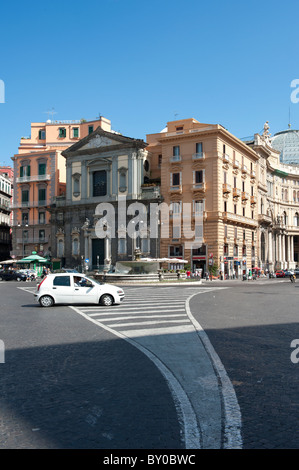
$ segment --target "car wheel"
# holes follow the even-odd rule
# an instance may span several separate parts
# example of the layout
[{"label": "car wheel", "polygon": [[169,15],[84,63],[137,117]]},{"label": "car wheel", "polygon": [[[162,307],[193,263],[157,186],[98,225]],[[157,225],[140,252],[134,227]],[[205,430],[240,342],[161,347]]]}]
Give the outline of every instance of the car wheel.
[{"label": "car wheel", "polygon": [[40,305],[43,307],[51,307],[54,303],[54,301],[52,297],[48,295],[43,295],[39,300]]},{"label": "car wheel", "polygon": [[19,283],[21,281],[21,277],[17,277],[16,279]]},{"label": "car wheel", "polygon": [[114,300],[112,296],[108,294],[104,294],[100,299],[100,305],[107,306],[109,306],[113,305]]},{"label": "car wheel", "polygon": [[3,281],[3,279],[0,275],[0,281]]}]

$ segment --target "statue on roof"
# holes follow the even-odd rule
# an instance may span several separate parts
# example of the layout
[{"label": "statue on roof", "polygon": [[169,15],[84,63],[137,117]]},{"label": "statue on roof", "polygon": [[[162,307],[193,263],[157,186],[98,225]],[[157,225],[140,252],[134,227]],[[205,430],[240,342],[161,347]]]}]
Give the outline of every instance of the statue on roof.
[{"label": "statue on roof", "polygon": [[270,144],[270,139],[271,135],[269,131],[269,125],[267,120],[264,125],[264,128],[262,136],[264,140],[267,144]]}]

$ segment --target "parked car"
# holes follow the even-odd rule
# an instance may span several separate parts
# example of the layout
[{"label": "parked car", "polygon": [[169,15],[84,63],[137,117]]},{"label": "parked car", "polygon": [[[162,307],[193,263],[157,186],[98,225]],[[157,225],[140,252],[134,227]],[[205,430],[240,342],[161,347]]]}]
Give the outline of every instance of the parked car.
[{"label": "parked car", "polygon": [[287,277],[294,275],[294,271],[292,270],[284,270],[286,278]]},{"label": "parked car", "polygon": [[12,270],[8,271],[2,270],[4,271],[0,271],[0,281],[4,280],[7,281],[13,280],[20,281],[25,281],[27,280],[27,276],[26,274],[19,271],[14,271]]},{"label": "parked car", "polygon": [[116,286],[104,283],[100,283],[93,279],[88,277],[83,274],[75,273],[58,273],[46,275],[38,286],[34,296],[35,300],[43,307],[49,307],[55,304],[99,304],[105,306],[110,306],[114,304],[120,304],[124,299],[124,291],[120,288]]},{"label": "parked car", "polygon": [[276,271],[276,278],[284,278],[285,276],[285,272],[282,270],[278,270],[280,271]]},{"label": "parked car", "polygon": [[32,281],[36,280],[37,278],[37,272],[35,270],[31,269],[20,269],[19,272],[26,274],[27,278],[31,280]]},{"label": "parked car", "polygon": [[296,268],[294,271],[295,276],[298,277],[299,277],[299,269]]}]

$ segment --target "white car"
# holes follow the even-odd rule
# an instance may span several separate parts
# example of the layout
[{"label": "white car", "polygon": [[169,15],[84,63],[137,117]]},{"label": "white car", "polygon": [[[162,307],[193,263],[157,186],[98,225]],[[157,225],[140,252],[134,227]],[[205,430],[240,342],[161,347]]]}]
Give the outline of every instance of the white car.
[{"label": "white car", "polygon": [[43,307],[50,307],[55,304],[98,304],[106,306],[110,306],[114,304],[120,304],[124,299],[124,291],[118,287],[110,284],[100,283],[93,279],[79,273],[59,273],[55,274],[49,274],[45,276],[34,294],[35,299]]}]

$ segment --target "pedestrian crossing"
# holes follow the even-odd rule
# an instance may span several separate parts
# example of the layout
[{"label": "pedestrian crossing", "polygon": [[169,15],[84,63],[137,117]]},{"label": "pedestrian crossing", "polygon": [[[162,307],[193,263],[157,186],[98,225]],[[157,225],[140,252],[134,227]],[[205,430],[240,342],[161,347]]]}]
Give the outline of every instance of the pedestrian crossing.
[{"label": "pedestrian crossing", "polygon": [[132,337],[147,334],[174,333],[186,332],[194,329],[186,310],[186,302],[188,298],[194,294],[201,294],[226,288],[224,287],[212,287],[206,288],[202,287],[180,288],[168,287],[158,288],[149,287],[135,288],[132,287],[125,289],[125,298],[124,303],[110,307],[79,305],[75,307],[78,312],[91,319],[96,323],[109,329],[115,330],[127,336]]}]

